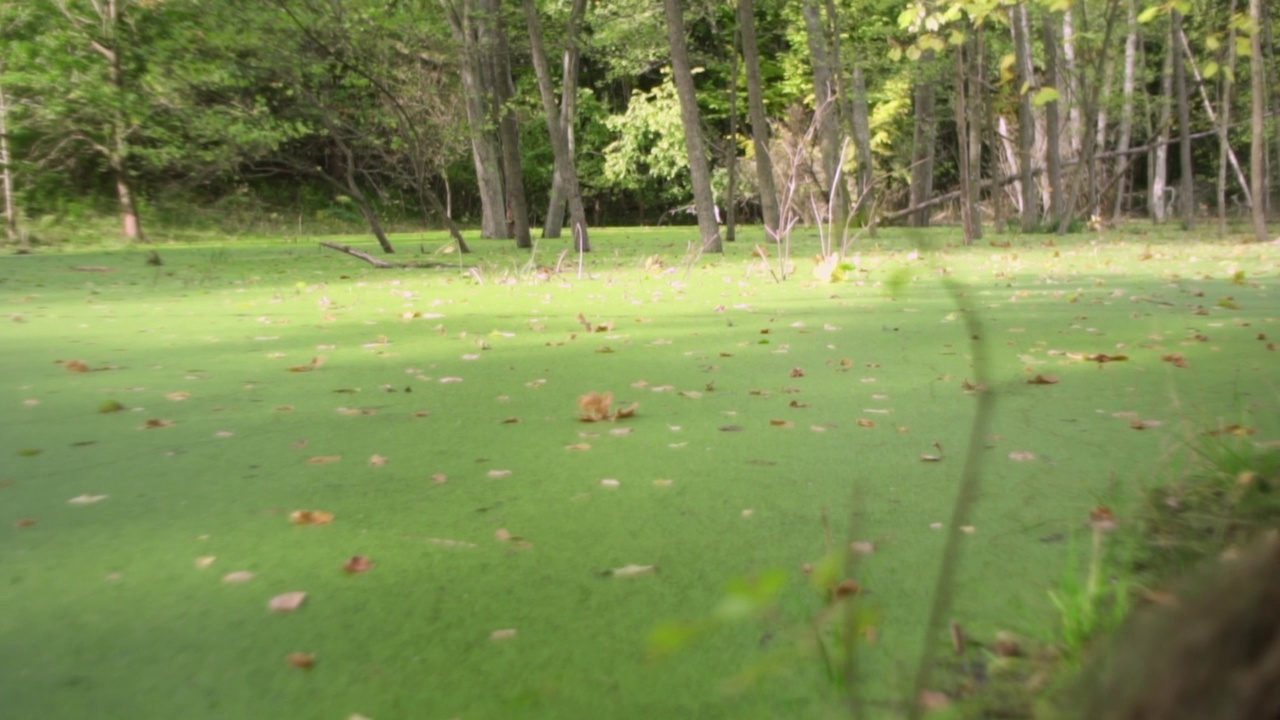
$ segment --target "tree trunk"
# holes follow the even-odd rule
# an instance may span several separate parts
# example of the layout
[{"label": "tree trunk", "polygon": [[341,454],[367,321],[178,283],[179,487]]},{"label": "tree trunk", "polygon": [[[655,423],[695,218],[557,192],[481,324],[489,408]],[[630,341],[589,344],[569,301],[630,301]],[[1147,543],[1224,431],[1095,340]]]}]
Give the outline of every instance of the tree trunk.
[{"label": "tree trunk", "polygon": [[803,0],[802,9],[806,27],[806,33],[814,80],[815,110],[815,122],[820,143],[825,200],[830,198],[832,206],[828,208],[828,217],[832,228],[843,228],[850,204],[845,184],[840,180],[841,154],[841,131],[839,97],[837,93],[836,69],[832,65],[820,9],[816,0]]},{"label": "tree trunk", "polygon": [[[969,40],[965,42],[954,47],[954,65],[956,88],[954,107],[957,142],[958,171],[960,182],[960,206],[965,245],[972,245],[975,239],[973,230],[974,206],[973,189],[971,185],[969,136],[968,127],[969,113],[966,105],[967,97],[974,89],[965,87],[969,73],[966,65]],[[973,28],[967,28],[971,33]]]},{"label": "tree trunk", "polygon": [[1059,88],[1067,111],[1068,125],[1068,143],[1073,157],[1079,153],[1083,134],[1083,125],[1080,114],[1081,94],[1078,90],[1077,78],[1079,78],[1076,47],[1075,17],[1069,4],[1062,16],[1062,49],[1066,76],[1063,88]]},{"label": "tree trunk", "polygon": [[1158,224],[1166,222],[1169,209],[1164,197],[1167,193],[1168,152],[1173,102],[1173,81],[1171,64],[1174,48],[1171,44],[1166,50],[1163,66],[1157,123],[1158,143],[1152,152],[1151,185],[1148,202],[1153,221]]},{"label": "tree trunk", "polygon": [[563,122],[563,116],[557,108],[539,18],[534,0],[523,0],[524,9],[530,42],[532,58],[538,80],[539,90],[551,140],[556,172],[562,178],[563,190],[570,208],[571,227],[575,240],[575,248],[582,252],[590,251],[588,229],[573,152],[569,142],[569,126]]},{"label": "tree trunk", "polygon": [[[1064,202],[1064,190],[1061,156],[1061,133],[1060,110],[1063,104],[1059,99],[1044,104],[1046,116],[1046,163],[1050,189],[1049,217],[1053,223],[1057,223],[1065,213]],[[1059,39],[1055,25],[1057,21],[1054,14],[1046,11],[1044,15],[1042,25],[1045,50],[1045,81],[1048,86],[1057,90],[1063,99],[1067,96],[1062,84],[1062,79],[1058,66],[1058,55]]]},{"label": "tree trunk", "polygon": [[488,0],[487,11],[492,17],[485,22],[492,34],[495,53],[491,59],[492,85],[499,123],[508,229],[508,236],[515,240],[516,247],[522,249],[532,248],[527,199],[524,188],[519,126],[513,101],[514,85],[511,69],[508,33],[499,0]]},{"label": "tree trunk", "polygon": [[737,90],[739,81],[739,53],[738,44],[739,34],[735,24],[730,55],[732,64],[728,98],[729,104],[729,136],[726,146],[725,160],[727,172],[726,225],[724,238],[725,242],[736,242],[737,208],[737,189],[738,183],[737,174],[738,164],[737,160],[739,115]]},{"label": "tree trunk", "polygon": [[[1236,29],[1233,24],[1229,30],[1226,44],[1227,60],[1225,72],[1220,73],[1220,86],[1219,105],[1221,109],[1220,120],[1217,124],[1219,144],[1218,173],[1216,183],[1217,205],[1220,236],[1226,236],[1228,232],[1228,212],[1226,196],[1227,178],[1227,165],[1232,154],[1229,139],[1229,133],[1235,60]],[[1236,0],[1231,0],[1227,17],[1233,17],[1236,12]]]},{"label": "tree trunk", "polygon": [[681,108],[681,116],[689,162],[698,222],[704,252],[723,252],[711,183],[710,171],[704,144],[696,93],[686,44],[683,11],[680,0],[663,0],[664,11],[667,19],[667,26],[673,76]]},{"label": "tree trunk", "polygon": [[986,53],[984,35],[981,27],[975,27],[970,29],[971,39],[967,45],[969,76],[966,126],[968,126],[968,163],[969,167],[968,180],[972,193],[971,233],[975,241],[983,237],[983,227],[981,207],[982,143],[985,114],[983,108],[986,96],[985,87],[985,59]]},{"label": "tree trunk", "polygon": [[[586,0],[573,0],[567,27],[562,69],[562,83],[559,120],[567,137],[569,153],[572,157],[576,151],[574,128],[576,120],[576,98],[578,86],[580,53],[578,39],[581,23],[586,7]],[[567,195],[559,165],[554,166],[547,217],[544,223],[543,238],[560,238],[565,215]],[[584,220],[583,229],[587,228]]]},{"label": "tree trunk", "polygon": [[1032,102],[1033,92],[1036,85],[1031,52],[1030,25],[1025,4],[1011,8],[1011,21],[1020,91],[1018,107],[1018,150],[1022,197],[1021,224],[1023,233],[1035,231],[1039,221],[1039,197],[1033,171],[1033,153],[1035,142],[1035,123]]},{"label": "tree trunk", "polygon": [[[2,185],[3,195],[6,239],[8,243],[13,243],[18,241],[20,237],[17,226],[17,216],[14,197],[8,141],[8,99],[3,87],[0,87],[0,185]],[[0,76],[4,71],[4,63],[0,60]]]},{"label": "tree trunk", "polygon": [[1266,181],[1265,153],[1267,145],[1265,131],[1265,109],[1267,105],[1265,78],[1264,74],[1262,34],[1263,30],[1262,0],[1250,0],[1250,16],[1253,22],[1253,32],[1251,40],[1251,90],[1252,94],[1251,117],[1252,140],[1250,157],[1252,193],[1254,200],[1251,214],[1255,237],[1260,243],[1270,239],[1267,227],[1266,204],[1269,194]]},{"label": "tree trunk", "polygon": [[780,239],[780,212],[769,143],[769,128],[764,105],[760,61],[755,28],[753,0],[739,0],[737,8],[738,24],[742,34],[742,50],[747,79],[749,120],[751,125],[762,216],[767,236],[776,242]]},{"label": "tree trunk", "polygon": [[1195,203],[1191,145],[1190,109],[1186,78],[1184,48],[1182,48],[1182,15],[1175,9],[1170,12],[1171,26],[1171,47],[1174,54],[1173,60],[1174,82],[1177,95],[1177,113],[1179,128],[1180,188],[1180,211],[1183,229],[1188,230],[1192,229],[1194,222]]},{"label": "tree trunk", "polygon": [[[930,50],[921,54],[920,63],[922,75],[917,75],[914,91],[914,110],[915,116],[909,198],[911,205],[919,205],[929,200],[933,193],[934,163],[936,132],[935,103],[936,83],[932,75],[934,53]],[[922,211],[910,217],[910,225],[917,227],[928,227],[931,213]]]},{"label": "tree trunk", "polygon": [[853,72],[852,123],[857,166],[856,176],[857,180],[857,205],[855,209],[860,210],[872,201],[872,187],[874,180],[874,159],[872,153],[869,106],[864,72],[860,61],[855,58]]},{"label": "tree trunk", "polygon": [[490,114],[487,108],[491,101],[492,89],[487,82],[482,63],[489,52],[480,47],[480,39],[473,0],[440,0],[448,18],[455,41],[461,46],[460,73],[481,206],[481,238],[497,238],[506,236],[505,203],[500,156],[497,140],[491,129]]},{"label": "tree trunk", "polygon": [[1112,218],[1119,221],[1123,213],[1129,176],[1126,170],[1130,164],[1126,156],[1130,146],[1133,126],[1133,110],[1136,75],[1138,36],[1138,26],[1136,16],[1136,0],[1126,0],[1127,32],[1125,47],[1122,92],[1123,98],[1117,144],[1117,150],[1120,154],[1116,162],[1115,179],[1116,188]]}]

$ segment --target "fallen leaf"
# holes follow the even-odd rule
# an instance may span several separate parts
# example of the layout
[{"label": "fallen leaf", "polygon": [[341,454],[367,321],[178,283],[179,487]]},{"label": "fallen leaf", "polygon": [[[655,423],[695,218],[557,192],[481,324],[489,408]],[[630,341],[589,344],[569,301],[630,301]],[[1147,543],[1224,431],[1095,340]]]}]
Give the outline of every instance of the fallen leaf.
[{"label": "fallen leaf", "polygon": [[430,476],[431,480],[437,484],[443,484],[447,482],[448,478],[447,474],[441,473],[435,473]]},{"label": "fallen leaf", "polygon": [[343,571],[349,574],[357,574],[366,572],[374,568],[375,563],[365,556],[352,556],[342,566]]},{"label": "fallen leaf", "polygon": [[287,656],[287,661],[290,666],[305,670],[309,670],[313,668],[315,664],[315,657],[312,653],[294,652]]},{"label": "fallen leaf", "polygon": [[790,370],[790,377],[794,378],[805,377],[805,371],[801,368],[797,367]]},{"label": "fallen leaf", "polygon": [[90,372],[91,370],[90,366],[82,360],[70,360],[64,362],[63,365],[66,370],[77,373],[83,373]]},{"label": "fallen leaf", "polygon": [[780,419],[770,419],[770,425],[775,427],[786,428],[794,428],[796,424],[792,421]]},{"label": "fallen leaf", "polygon": [[966,525],[960,527],[961,532],[972,535],[976,533],[976,527],[971,525]]},{"label": "fallen leaf", "polygon": [[588,422],[595,422],[609,419],[613,397],[612,391],[601,394],[593,391],[578,397],[578,405],[582,414],[581,419]]},{"label": "fallen leaf", "polygon": [[1256,431],[1250,427],[1237,424],[1231,424],[1215,430],[1207,431],[1204,435],[1216,437],[1226,435],[1230,435],[1240,437],[1245,437],[1254,435]]},{"label": "fallen leaf", "polygon": [[1031,451],[1014,451],[1008,454],[1009,459],[1018,462],[1022,462],[1034,460],[1036,456]]},{"label": "fallen leaf", "polygon": [[323,366],[325,362],[324,356],[315,356],[308,365],[297,366],[293,366],[286,368],[288,372],[297,373],[310,372]]},{"label": "fallen leaf", "polygon": [[565,446],[565,449],[569,451],[585,451],[591,449],[591,443],[582,442],[578,443],[570,444]]},{"label": "fallen leaf", "polygon": [[489,639],[496,642],[505,641],[515,638],[517,634],[517,630],[513,628],[506,628],[493,631],[489,634]]},{"label": "fallen leaf", "polygon": [[1138,419],[1131,421],[1130,426],[1132,429],[1141,430],[1162,426],[1162,421],[1156,420],[1143,420]]},{"label": "fallen leaf", "polygon": [[173,392],[166,395],[167,398],[172,401],[184,401],[190,398],[191,394],[188,392],[182,391]]},{"label": "fallen leaf", "polygon": [[380,467],[385,466],[388,462],[388,458],[375,453],[368,459],[368,465],[372,467]]},{"label": "fallen leaf", "polygon": [[1026,381],[1028,384],[1039,385],[1050,385],[1059,383],[1061,381],[1058,377],[1050,375],[1042,375],[1038,374]]},{"label": "fallen leaf", "polygon": [[327,456],[315,456],[308,458],[307,463],[311,465],[324,465],[336,463],[342,459],[342,455],[329,455]]},{"label": "fallen leaf", "polygon": [[299,510],[291,512],[289,518],[293,524],[306,526],[313,525],[326,525],[331,523],[335,519],[335,515],[331,512],[316,510]]},{"label": "fallen leaf", "polygon": [[274,612],[283,613],[288,613],[296,611],[303,603],[307,596],[307,592],[297,591],[277,595],[269,601],[269,609]]},{"label": "fallen leaf", "polygon": [[1116,528],[1116,519],[1113,511],[1108,506],[1098,505],[1091,509],[1089,515],[1090,525],[1097,529],[1104,530],[1110,530]]},{"label": "fallen leaf", "polygon": [[171,420],[153,418],[147,420],[142,427],[144,429],[155,429],[173,426],[175,422]]},{"label": "fallen leaf", "polygon": [[754,509],[745,509],[741,511],[741,516],[744,518],[749,518],[753,517],[755,513]]},{"label": "fallen leaf", "polygon": [[660,487],[668,487],[673,484],[673,480],[669,479],[655,479],[653,482],[654,485]]},{"label": "fallen leaf", "polygon": [[850,544],[850,549],[855,553],[862,555],[869,555],[875,553],[876,547],[874,543],[870,541],[855,541]]},{"label": "fallen leaf", "polygon": [[739,432],[744,430],[744,427],[740,425],[725,425],[718,428],[721,432]]},{"label": "fallen leaf", "polygon": [[101,495],[83,494],[72,498],[67,501],[68,504],[77,505],[84,505],[93,504],[101,501],[107,499],[108,495]]},{"label": "fallen leaf", "polygon": [[860,427],[868,428],[872,428],[876,426],[875,422],[871,420],[863,418],[858,418],[855,423]]},{"label": "fallen leaf", "polygon": [[448,376],[450,377],[443,377],[439,379],[439,382],[443,384],[454,384],[464,382],[464,379],[460,377]]},{"label": "fallen leaf", "polygon": [[632,577],[656,573],[658,569],[658,565],[643,565],[631,564],[626,566],[604,571],[600,574],[605,577],[623,578]]},{"label": "fallen leaf", "polygon": [[216,560],[216,556],[202,556],[195,559],[195,567],[199,569],[205,569],[211,566]]},{"label": "fallen leaf", "polygon": [[223,576],[222,581],[228,584],[242,584],[248,582],[254,578],[255,574],[249,571],[234,571]]},{"label": "fallen leaf", "polygon": [[1176,367],[1185,368],[1189,366],[1182,353],[1173,353],[1169,354],[1161,355],[1161,360],[1172,364]]},{"label": "fallen leaf", "polygon": [[624,419],[633,417],[636,413],[639,403],[633,403],[626,407],[618,410],[615,414],[615,419]]},{"label": "fallen leaf", "polygon": [[521,419],[517,417],[509,417],[500,421],[500,424],[517,424],[521,422]]},{"label": "fallen leaf", "polygon": [[629,427],[621,427],[617,428],[614,428],[609,431],[609,434],[613,436],[623,436],[631,434],[634,432],[634,429]]},{"label": "fallen leaf", "polygon": [[14,522],[14,527],[17,529],[27,529],[33,527],[38,524],[38,520],[34,518],[20,518]]},{"label": "fallen leaf", "polygon": [[496,469],[488,471],[487,475],[491,478],[505,478],[512,475],[512,471],[508,469]]},{"label": "fallen leaf", "polygon": [[618,488],[620,485],[620,481],[616,479],[610,478],[607,478],[600,480],[600,484],[605,487],[612,488]]},{"label": "fallen leaf", "polygon": [[103,414],[108,414],[122,411],[127,409],[124,405],[114,400],[107,400],[102,403],[98,411]]}]

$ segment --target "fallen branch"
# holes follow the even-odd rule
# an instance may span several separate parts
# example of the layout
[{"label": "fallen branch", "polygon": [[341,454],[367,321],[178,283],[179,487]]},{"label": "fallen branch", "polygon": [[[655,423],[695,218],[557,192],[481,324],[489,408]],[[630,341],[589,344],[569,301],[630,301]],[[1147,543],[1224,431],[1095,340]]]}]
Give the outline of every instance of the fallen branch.
[{"label": "fallen branch", "polygon": [[321,241],[320,245],[366,261],[375,267],[381,269],[425,268],[452,267],[449,263],[431,262],[392,263],[380,259],[369,254],[346,245],[328,241]]}]

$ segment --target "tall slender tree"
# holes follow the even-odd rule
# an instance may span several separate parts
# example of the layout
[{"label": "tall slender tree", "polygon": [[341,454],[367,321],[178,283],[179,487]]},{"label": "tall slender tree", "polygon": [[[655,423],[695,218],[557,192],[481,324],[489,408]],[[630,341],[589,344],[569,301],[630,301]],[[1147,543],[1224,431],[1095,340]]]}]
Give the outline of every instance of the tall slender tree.
[{"label": "tall slender tree", "polygon": [[1019,89],[1018,118],[1018,154],[1022,196],[1021,226],[1024,233],[1035,230],[1040,218],[1039,195],[1034,172],[1035,121],[1033,109],[1033,97],[1036,81],[1032,60],[1032,45],[1027,5],[1015,5],[1010,10],[1010,21],[1015,51]]},{"label": "tall slender tree", "polygon": [[522,0],[530,42],[532,58],[538,80],[539,90],[552,144],[556,174],[561,179],[562,191],[567,198],[571,217],[571,227],[577,249],[585,252],[591,249],[575,158],[569,140],[569,130],[560,109],[556,104],[541,28],[541,23],[534,0]]},{"label": "tall slender tree", "polygon": [[739,0],[737,7],[737,19],[742,38],[742,51],[748,91],[748,115],[751,127],[760,205],[767,236],[775,240],[780,239],[780,211],[770,150],[770,135],[764,100],[753,0]]},{"label": "tall slender tree", "polygon": [[1179,129],[1179,157],[1180,163],[1179,206],[1183,229],[1188,230],[1192,229],[1194,222],[1195,203],[1194,190],[1194,169],[1192,163],[1190,108],[1186,73],[1185,50],[1182,46],[1184,35],[1182,31],[1183,22],[1182,15],[1175,6],[1170,13],[1171,38],[1170,43],[1173,54],[1174,81],[1177,104],[1177,114]]},{"label": "tall slender tree", "polygon": [[1250,62],[1251,76],[1251,126],[1252,134],[1250,164],[1253,204],[1251,216],[1255,237],[1259,242],[1269,240],[1267,225],[1266,204],[1268,196],[1265,155],[1266,151],[1265,118],[1267,103],[1262,37],[1263,25],[1262,0],[1250,0],[1251,38],[1250,42],[1251,54]]},{"label": "tall slender tree", "polygon": [[723,248],[711,184],[710,170],[702,134],[701,119],[685,35],[685,24],[681,0],[662,0],[666,17],[671,66],[681,108],[681,122],[684,129],[685,141],[695,202],[695,208],[704,252],[723,252]]},{"label": "tall slender tree", "polygon": [[[565,33],[565,45],[562,64],[562,76],[559,112],[559,120],[565,134],[570,156],[576,155],[576,146],[574,127],[577,116],[577,96],[579,83],[580,55],[579,35],[587,4],[586,0],[573,0]],[[544,222],[543,238],[557,238],[561,235],[568,195],[560,166],[557,162],[554,166],[547,215]],[[579,203],[581,190],[579,186]]]}]

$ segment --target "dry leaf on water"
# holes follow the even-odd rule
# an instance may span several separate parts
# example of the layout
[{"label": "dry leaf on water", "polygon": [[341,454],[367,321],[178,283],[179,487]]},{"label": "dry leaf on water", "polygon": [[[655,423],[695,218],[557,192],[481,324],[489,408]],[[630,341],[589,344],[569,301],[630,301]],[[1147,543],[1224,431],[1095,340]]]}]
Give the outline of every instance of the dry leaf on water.
[{"label": "dry leaf on water", "polygon": [[289,517],[290,521],[296,525],[325,525],[331,523],[335,517],[333,513],[325,511],[315,510],[298,510],[291,513]]},{"label": "dry leaf on water", "polygon": [[296,611],[303,603],[307,597],[307,593],[302,591],[295,591],[278,595],[272,598],[269,602],[269,609],[274,612],[283,613],[290,613]]},{"label": "dry leaf on water", "polygon": [[1009,459],[1014,461],[1021,462],[1030,461],[1035,459],[1034,453],[1027,451],[1014,451],[1008,454]]},{"label": "dry leaf on water", "polygon": [[491,632],[489,638],[492,641],[505,641],[515,638],[517,634],[517,630],[513,628],[507,628],[496,630]]},{"label": "dry leaf on water", "polygon": [[375,567],[375,563],[365,556],[352,556],[342,566],[343,571],[349,574],[358,574],[367,572]]},{"label": "dry leaf on water", "polygon": [[862,418],[858,418],[856,422],[859,427],[870,428],[874,428],[876,424],[874,421],[868,419]]},{"label": "dry leaf on water", "polygon": [[62,363],[65,369],[71,372],[80,373],[90,372],[91,370],[90,366],[82,360],[69,360]]},{"label": "dry leaf on water", "polygon": [[167,398],[172,401],[184,401],[190,398],[191,394],[189,392],[181,391],[176,392],[172,392],[166,395]]},{"label": "dry leaf on water", "polygon": [[603,577],[626,578],[656,573],[658,569],[658,565],[643,565],[631,564],[625,566],[603,571],[600,573]]},{"label": "dry leaf on water", "polygon": [[342,455],[329,455],[327,456],[315,456],[308,458],[307,463],[311,465],[324,465],[336,463],[342,459]]},{"label": "dry leaf on water", "polygon": [[286,659],[288,664],[293,667],[305,670],[309,670],[313,668],[315,664],[315,658],[314,654],[299,652],[289,654]]},{"label": "dry leaf on water", "polygon": [[569,451],[585,451],[590,449],[591,447],[590,443],[582,442],[566,445],[565,449]]},{"label": "dry leaf on water", "polygon": [[512,475],[512,471],[508,469],[496,469],[488,471],[487,475],[491,478],[505,478]]},{"label": "dry leaf on water", "polygon": [[1207,431],[1204,435],[1215,437],[1230,435],[1240,437],[1245,437],[1254,435],[1256,431],[1250,427],[1237,424],[1231,424],[1215,430]]},{"label": "dry leaf on water", "polygon": [[600,480],[600,484],[605,487],[612,488],[616,488],[620,486],[620,481],[616,479],[610,478],[607,478]]},{"label": "dry leaf on water", "polygon": [[107,495],[99,495],[83,494],[72,498],[67,501],[68,504],[77,505],[85,505],[97,503],[107,498]]},{"label": "dry leaf on water", "polygon": [[205,569],[211,566],[216,560],[216,556],[201,556],[196,559],[194,563],[196,568],[201,569]]},{"label": "dry leaf on water", "polygon": [[142,427],[144,429],[155,429],[173,426],[175,422],[171,420],[153,418],[147,420]]},{"label": "dry leaf on water", "polygon": [[1162,361],[1168,362],[1174,365],[1175,367],[1184,368],[1189,366],[1182,353],[1172,353],[1161,356]]},{"label": "dry leaf on water", "polygon": [[368,465],[372,467],[380,467],[385,466],[388,462],[388,458],[375,453],[368,459]]},{"label": "dry leaf on water", "polygon": [[792,421],[780,419],[770,419],[770,425],[776,427],[785,428],[789,429],[795,427],[795,423]]},{"label": "dry leaf on water", "polygon": [[14,527],[17,529],[27,529],[35,526],[38,524],[38,520],[34,518],[20,518],[14,522]]},{"label": "dry leaf on water", "polygon": [[253,579],[255,574],[249,571],[234,571],[223,576],[222,581],[228,584],[243,584]]},{"label": "dry leaf on water", "polygon": [[323,366],[325,362],[324,356],[315,356],[308,365],[296,366],[287,367],[288,372],[296,373],[309,372],[317,369]]},{"label": "dry leaf on water", "polygon": [[433,473],[430,477],[433,482],[437,484],[445,484],[448,480],[448,475],[444,473]]},{"label": "dry leaf on water", "polygon": [[1061,381],[1058,377],[1050,375],[1044,375],[1038,374],[1026,381],[1028,384],[1039,385],[1050,385],[1059,383]]}]

